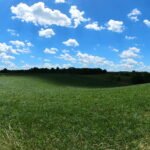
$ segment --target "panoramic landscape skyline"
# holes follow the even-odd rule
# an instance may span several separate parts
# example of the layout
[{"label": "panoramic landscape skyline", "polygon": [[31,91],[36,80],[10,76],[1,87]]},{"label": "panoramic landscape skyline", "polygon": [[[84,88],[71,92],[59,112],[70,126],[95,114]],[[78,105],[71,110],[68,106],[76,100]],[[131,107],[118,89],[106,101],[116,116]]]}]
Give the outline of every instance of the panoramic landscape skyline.
[{"label": "panoramic landscape skyline", "polygon": [[113,1],[107,0],[96,0],[92,1],[88,0],[83,1],[79,0],[74,1],[72,0],[48,0],[38,1],[34,0],[30,1],[17,0],[9,1],[0,0],[0,4],[1,8],[0,12],[0,16],[3,20],[0,24],[0,68],[17,69],[26,69],[34,67],[46,68],[57,67],[65,68],[70,67],[80,67],[99,68],[106,69],[110,71],[129,71],[133,70],[142,71],[150,71],[149,51],[150,47],[149,41],[150,37],[150,20],[149,11],[150,1],[146,0],[140,1],[133,0],[133,1],[128,0],[124,1],[117,0]]}]

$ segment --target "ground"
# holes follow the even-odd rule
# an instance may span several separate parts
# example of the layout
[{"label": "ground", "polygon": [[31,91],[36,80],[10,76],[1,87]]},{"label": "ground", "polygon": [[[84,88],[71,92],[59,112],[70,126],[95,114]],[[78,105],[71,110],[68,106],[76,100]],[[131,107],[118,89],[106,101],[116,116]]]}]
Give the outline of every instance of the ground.
[{"label": "ground", "polygon": [[116,83],[99,75],[95,76],[83,76],[78,75],[74,76],[66,75],[49,75],[45,74],[39,75],[5,75],[1,74],[0,77],[0,150],[70,150],[105,150],[109,149],[114,150],[129,150],[133,149],[138,150],[150,150],[150,100],[150,84],[134,85],[128,85],[121,83]]}]

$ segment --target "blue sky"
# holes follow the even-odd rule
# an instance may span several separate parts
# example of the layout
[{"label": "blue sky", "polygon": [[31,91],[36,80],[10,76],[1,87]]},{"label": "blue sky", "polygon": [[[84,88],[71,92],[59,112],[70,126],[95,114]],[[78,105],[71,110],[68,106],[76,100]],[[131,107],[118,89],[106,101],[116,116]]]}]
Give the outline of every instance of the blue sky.
[{"label": "blue sky", "polygon": [[10,1],[0,0],[0,16],[1,20],[0,27],[0,68],[19,69],[27,69],[33,67],[45,67],[49,68],[54,67],[98,67],[113,71],[126,70],[150,71],[150,63],[149,59],[150,55],[150,12],[149,8],[150,4],[150,0],[144,0],[140,1],[134,0],[69,0],[45,0],[41,1],[33,0],[12,0]]}]

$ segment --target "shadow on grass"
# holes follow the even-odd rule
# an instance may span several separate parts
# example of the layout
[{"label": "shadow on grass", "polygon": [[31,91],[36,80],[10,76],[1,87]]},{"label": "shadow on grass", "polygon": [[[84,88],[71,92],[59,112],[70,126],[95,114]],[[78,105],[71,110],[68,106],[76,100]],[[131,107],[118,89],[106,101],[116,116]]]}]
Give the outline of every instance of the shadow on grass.
[{"label": "shadow on grass", "polygon": [[119,76],[108,74],[91,75],[87,75],[69,74],[61,74],[39,73],[32,73],[28,74],[24,73],[14,73],[12,74],[4,74],[2,75],[11,76],[20,76],[27,77],[35,79],[41,80],[47,83],[56,85],[61,86],[81,87],[88,88],[106,88],[117,87],[133,85],[131,82],[129,77],[123,76],[120,78],[117,77]]},{"label": "shadow on grass", "polygon": [[130,80],[126,78],[117,80],[119,79],[115,78],[117,77],[112,77],[112,76],[108,74],[92,75],[81,75],[63,74],[41,74],[34,76],[48,83],[52,83],[56,85],[67,86],[77,87],[94,88],[106,88],[115,87],[126,86],[131,85]]}]

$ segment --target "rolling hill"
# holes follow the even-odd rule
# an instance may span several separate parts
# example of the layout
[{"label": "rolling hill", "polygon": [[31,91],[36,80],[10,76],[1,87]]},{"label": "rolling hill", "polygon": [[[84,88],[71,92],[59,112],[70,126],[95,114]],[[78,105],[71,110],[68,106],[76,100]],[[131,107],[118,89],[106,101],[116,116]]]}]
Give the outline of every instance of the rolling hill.
[{"label": "rolling hill", "polygon": [[122,82],[117,83],[116,81],[108,80],[108,77],[89,75],[91,76],[81,75],[72,76],[68,75],[55,75],[41,74],[37,76],[29,75],[6,75],[2,74],[0,77],[0,148],[3,150],[49,150],[80,150],[101,150],[111,149],[120,150],[135,149],[146,150],[150,149],[150,93],[150,84],[132,85]]}]

